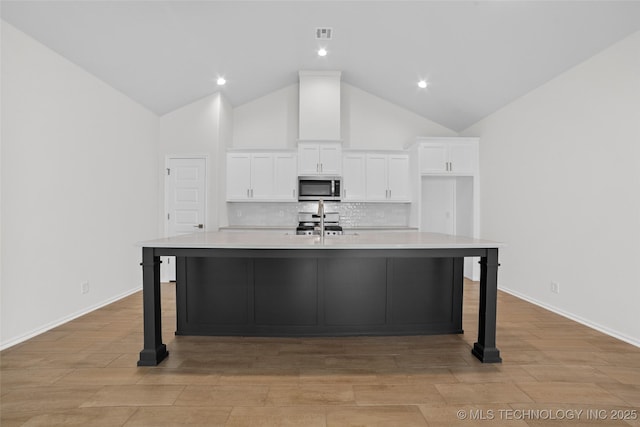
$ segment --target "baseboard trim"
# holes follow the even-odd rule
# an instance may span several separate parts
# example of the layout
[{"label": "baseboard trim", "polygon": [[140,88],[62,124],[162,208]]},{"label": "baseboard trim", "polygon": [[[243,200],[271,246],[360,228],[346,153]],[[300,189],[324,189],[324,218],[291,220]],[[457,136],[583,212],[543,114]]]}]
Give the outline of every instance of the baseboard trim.
[{"label": "baseboard trim", "polygon": [[7,349],[59,326],[84,315],[122,299],[142,290],[141,284],[140,286],[126,291],[113,297],[66,316],[42,326],[16,338],[10,340],[6,342],[0,343],[0,351]]},{"label": "baseboard trim", "polygon": [[[507,287],[500,286],[499,290],[540,307],[596,330],[610,336],[640,348],[640,341],[576,315],[530,297]],[[142,286],[125,291],[120,294],[82,310],[47,324],[28,333],[21,336],[0,344],[0,351],[7,349],[77,318],[122,299],[142,290]]]},{"label": "baseboard trim", "polygon": [[543,308],[552,312],[596,330],[614,338],[615,338],[640,348],[640,341],[619,332],[603,326],[581,317],[530,297],[517,291],[499,285],[499,290],[503,291],[518,298],[526,301]]}]

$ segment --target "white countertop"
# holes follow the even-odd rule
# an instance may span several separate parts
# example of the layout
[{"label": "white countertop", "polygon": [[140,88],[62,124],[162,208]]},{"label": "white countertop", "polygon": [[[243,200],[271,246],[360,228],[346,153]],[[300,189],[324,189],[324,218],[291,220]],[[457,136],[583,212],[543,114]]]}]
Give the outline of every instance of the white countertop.
[{"label": "white countertop", "polygon": [[213,248],[236,249],[439,249],[462,248],[495,248],[504,247],[503,243],[460,236],[420,232],[388,232],[357,234],[350,234],[339,236],[328,236],[322,241],[319,236],[307,236],[291,234],[267,232],[201,232],[190,234],[147,241],[136,243],[140,247],[173,248]]},{"label": "white countertop", "polygon": [[[245,225],[235,225],[233,226],[224,226],[219,228],[219,231],[227,231],[231,232],[246,231],[265,231],[276,232],[281,231],[294,233],[297,225],[289,226],[267,226]],[[342,229],[346,232],[369,232],[392,231],[400,231],[404,232],[409,231],[418,231],[418,227],[398,226],[343,226]]]}]

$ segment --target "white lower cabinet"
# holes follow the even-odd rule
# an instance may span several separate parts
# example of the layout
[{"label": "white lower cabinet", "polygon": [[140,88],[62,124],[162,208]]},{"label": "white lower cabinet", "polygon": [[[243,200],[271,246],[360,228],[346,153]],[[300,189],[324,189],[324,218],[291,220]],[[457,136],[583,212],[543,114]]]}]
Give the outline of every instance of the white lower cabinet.
[{"label": "white lower cabinet", "polygon": [[296,158],[295,153],[252,152],[229,152],[227,156],[227,171],[226,175],[227,201],[297,201],[296,188]]}]

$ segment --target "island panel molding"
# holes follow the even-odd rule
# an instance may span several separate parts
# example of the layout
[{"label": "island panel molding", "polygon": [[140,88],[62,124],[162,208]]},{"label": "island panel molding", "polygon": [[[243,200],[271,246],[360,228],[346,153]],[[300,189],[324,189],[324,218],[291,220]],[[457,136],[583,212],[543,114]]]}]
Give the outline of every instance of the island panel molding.
[{"label": "island panel molding", "polygon": [[500,355],[495,343],[498,253],[501,243],[432,233],[382,233],[371,236],[337,236],[323,239],[313,236],[291,236],[266,233],[229,233],[209,232],[139,243],[143,252],[144,348],[140,354],[139,366],[155,366],[169,355],[161,338],[160,278],[158,265],[160,256],[177,256],[176,302],[178,335],[322,336],[359,335],[392,335],[462,333],[463,257],[480,257],[482,261],[480,290],[479,331],[472,353],[483,362],[501,362]]}]

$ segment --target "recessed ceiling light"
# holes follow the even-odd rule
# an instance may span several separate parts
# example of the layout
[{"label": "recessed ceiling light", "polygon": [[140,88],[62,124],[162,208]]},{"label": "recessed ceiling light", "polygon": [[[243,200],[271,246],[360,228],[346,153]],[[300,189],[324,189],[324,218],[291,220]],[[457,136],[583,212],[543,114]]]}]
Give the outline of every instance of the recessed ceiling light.
[{"label": "recessed ceiling light", "polygon": [[427,88],[428,84],[426,80],[420,80],[418,83],[418,87],[422,89],[423,89]]},{"label": "recessed ceiling light", "polygon": [[226,82],[225,78],[221,77],[218,77],[217,82],[216,80],[217,84],[217,85],[221,86],[226,84]]},{"label": "recessed ceiling light", "polygon": [[327,51],[325,48],[320,48],[317,52],[318,55],[322,57],[326,56],[328,52]]}]

